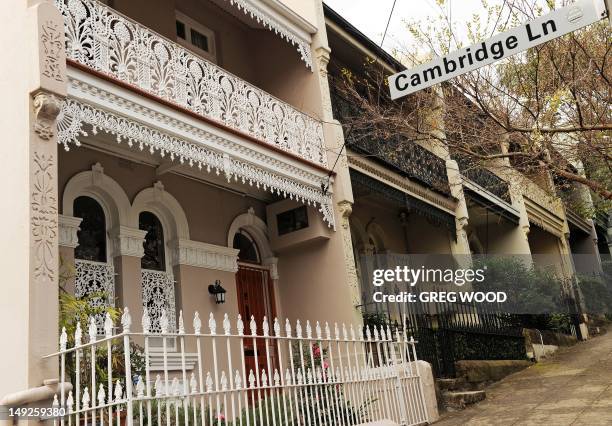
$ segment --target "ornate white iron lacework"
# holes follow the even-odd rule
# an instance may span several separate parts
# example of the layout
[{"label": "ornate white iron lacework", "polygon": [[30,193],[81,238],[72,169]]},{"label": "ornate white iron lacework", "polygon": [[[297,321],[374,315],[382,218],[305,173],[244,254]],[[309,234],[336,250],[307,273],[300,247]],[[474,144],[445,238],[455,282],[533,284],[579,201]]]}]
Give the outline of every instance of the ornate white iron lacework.
[{"label": "ornate white iron lacework", "polygon": [[[248,163],[209,149],[202,145],[183,140],[159,131],[140,123],[68,98],[64,103],[57,121],[58,131],[58,142],[68,151],[70,143],[80,147],[79,136],[88,136],[82,125],[87,124],[92,126],[94,135],[99,130],[115,135],[118,143],[125,139],[131,148],[135,143],[142,150],[147,146],[151,153],[158,151],[163,158],[168,154],[173,161],[177,160],[210,172],[214,170],[218,176],[222,171],[229,181],[233,180],[254,185],[258,188],[311,205],[317,206],[324,219],[330,227],[335,228],[331,194],[322,194],[321,188],[306,184],[277,174]],[[195,138],[206,140],[195,133]]]},{"label": "ornate white iron lacework", "polygon": [[271,145],[323,166],[328,165],[324,149],[322,124],[318,121],[173,42],[130,20],[94,0],[54,0],[64,17],[65,23],[67,58],[132,85],[163,99],[252,136]]},{"label": "ornate white iron lacework", "polygon": [[168,321],[168,332],[172,333],[176,331],[175,293],[174,286],[174,280],[172,274],[164,271],[158,271],[142,269],[141,274],[142,296],[143,308],[147,308],[150,319],[150,331],[153,333],[161,333],[162,329],[160,321],[162,313],[165,309]]},{"label": "ornate white iron lacework", "polygon": [[249,15],[270,30],[273,31],[283,39],[285,39],[293,45],[297,45],[297,49],[301,56],[302,61],[304,61],[309,69],[313,70],[311,50],[308,42],[298,37],[288,28],[261,10],[249,0],[225,0],[230,2],[230,4],[234,5],[240,10]]},{"label": "ornate white iron lacework", "polygon": [[[78,298],[95,295],[90,300],[91,307],[103,307],[114,306],[115,290],[115,284],[114,269],[112,264],[76,259],[75,262],[75,296]],[[104,334],[104,314],[98,314],[95,319],[98,330],[98,334]]]}]

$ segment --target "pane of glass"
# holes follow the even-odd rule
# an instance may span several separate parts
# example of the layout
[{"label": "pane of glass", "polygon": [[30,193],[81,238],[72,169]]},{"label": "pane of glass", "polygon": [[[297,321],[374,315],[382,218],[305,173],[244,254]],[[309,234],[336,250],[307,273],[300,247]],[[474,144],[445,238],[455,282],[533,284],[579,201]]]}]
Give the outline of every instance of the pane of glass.
[{"label": "pane of glass", "polygon": [[191,43],[195,46],[202,50],[208,52],[208,40],[206,36],[197,31],[193,29],[191,29]]},{"label": "pane of glass", "polygon": [[306,206],[302,206],[297,208],[287,211],[281,213],[277,215],[277,223],[278,235],[282,235],[296,231],[305,228],[309,226],[308,221],[308,216]]},{"label": "pane of glass", "polygon": [[80,229],[77,233],[79,245],[75,249],[75,258],[77,259],[101,262],[106,262],[106,231],[104,211],[98,202],[90,197],[82,196],[74,199],[73,209],[75,217],[79,217],[83,219],[80,225]]},{"label": "pane of glass", "polygon": [[181,22],[177,20],[176,23],[176,30],[177,36],[183,39],[185,39],[185,25]]},{"label": "pane of glass", "polygon": [[259,263],[259,257],[258,253],[257,248],[251,237],[247,235],[243,230],[235,234],[233,242],[233,248],[239,250],[238,259],[241,261],[243,261],[255,263]]},{"label": "pane of glass", "polygon": [[147,212],[142,212],[139,216],[139,229],[146,231],[145,240],[143,244],[144,248],[144,254],[141,260],[141,268],[144,269],[164,271],[165,269],[165,254],[163,230],[161,223],[157,217],[153,213]]}]

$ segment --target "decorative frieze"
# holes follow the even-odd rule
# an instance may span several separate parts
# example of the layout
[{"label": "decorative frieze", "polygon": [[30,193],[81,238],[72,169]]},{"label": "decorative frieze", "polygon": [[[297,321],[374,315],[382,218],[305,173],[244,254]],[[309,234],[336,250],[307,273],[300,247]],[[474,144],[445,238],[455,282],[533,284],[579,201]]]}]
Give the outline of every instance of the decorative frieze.
[{"label": "decorative frieze", "polygon": [[[297,200],[303,203],[316,206],[330,227],[335,227],[331,193],[322,193],[320,185],[323,179],[314,183],[307,183],[290,175],[285,175],[269,169],[263,164],[243,160],[208,147],[211,138],[220,139],[198,128],[184,125],[182,131],[198,142],[180,138],[136,121],[80,102],[73,99],[67,99],[62,108],[62,112],[58,120],[58,142],[68,149],[70,145],[80,146],[79,138],[88,135],[84,128],[86,124],[92,126],[94,133],[100,130],[115,135],[118,143],[126,141],[129,147],[135,146],[142,150],[148,148],[151,153],[158,152],[160,156],[207,171],[225,175],[228,181],[236,181],[253,186],[283,197]],[[308,182],[316,181],[316,176],[309,176]],[[289,165],[285,163],[285,169],[290,169]],[[297,169],[296,174],[302,171]]]},{"label": "decorative frieze", "polygon": [[562,239],[564,238],[565,228],[566,227],[562,217],[558,216],[552,211],[532,200],[530,198],[524,197],[524,201],[527,214],[530,223]]},{"label": "decorative frieze", "polygon": [[70,216],[63,215],[59,215],[59,245],[65,247],[76,248],[78,245],[78,236],[77,234],[80,229],[79,227],[81,222],[82,222],[82,218]]},{"label": "decorative frieze", "polygon": [[265,27],[272,31],[293,45],[297,47],[297,50],[307,67],[313,69],[311,53],[310,41],[300,37],[293,31],[277,19],[274,18],[271,14],[266,12],[262,7],[265,3],[264,2],[249,0],[226,0],[256,20]]},{"label": "decorative frieze", "polygon": [[144,254],[144,250],[143,245],[146,231],[125,226],[120,226],[110,231],[110,235],[113,246],[113,256],[127,256],[142,257]]},{"label": "decorative frieze", "polygon": [[183,239],[179,239],[170,243],[174,252],[174,264],[179,265],[186,265],[209,269],[233,272],[238,270],[237,260],[239,250],[227,247]]}]

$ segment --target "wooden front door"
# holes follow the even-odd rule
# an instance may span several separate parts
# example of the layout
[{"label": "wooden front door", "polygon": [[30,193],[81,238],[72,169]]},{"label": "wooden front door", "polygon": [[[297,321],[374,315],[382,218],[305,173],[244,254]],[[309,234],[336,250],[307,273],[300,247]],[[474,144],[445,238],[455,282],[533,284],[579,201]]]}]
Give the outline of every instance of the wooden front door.
[{"label": "wooden front door", "polygon": [[[263,316],[267,317],[270,327],[270,334],[272,334],[273,321],[276,315],[272,282],[269,277],[269,271],[255,265],[249,266],[240,264],[236,278],[239,311],[243,319],[245,327],[244,334],[247,336],[251,335],[250,325],[251,315],[255,318],[257,326],[257,335],[262,335],[262,328]],[[270,379],[265,338],[256,339],[257,351],[257,362],[260,375],[263,368]],[[247,378],[250,370],[256,371],[255,349],[252,338],[244,338],[246,372]],[[276,348],[273,340],[269,340],[270,367],[275,369],[276,353]]]}]

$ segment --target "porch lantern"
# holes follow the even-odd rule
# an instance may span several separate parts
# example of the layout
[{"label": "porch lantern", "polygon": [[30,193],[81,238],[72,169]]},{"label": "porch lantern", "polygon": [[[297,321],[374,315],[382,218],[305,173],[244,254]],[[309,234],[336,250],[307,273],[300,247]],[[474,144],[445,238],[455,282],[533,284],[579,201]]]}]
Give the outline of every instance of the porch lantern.
[{"label": "porch lantern", "polygon": [[214,284],[209,285],[208,288],[209,293],[215,297],[215,300],[216,304],[220,304],[225,303],[225,295],[226,291],[221,285],[220,280],[216,280]]}]

